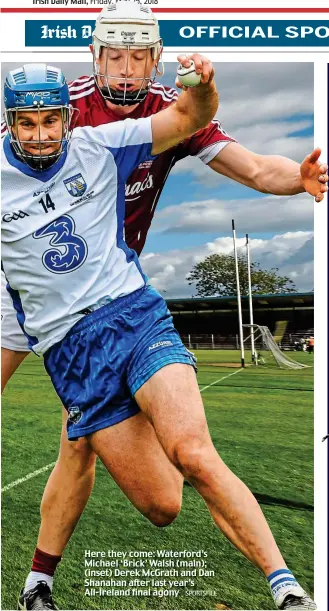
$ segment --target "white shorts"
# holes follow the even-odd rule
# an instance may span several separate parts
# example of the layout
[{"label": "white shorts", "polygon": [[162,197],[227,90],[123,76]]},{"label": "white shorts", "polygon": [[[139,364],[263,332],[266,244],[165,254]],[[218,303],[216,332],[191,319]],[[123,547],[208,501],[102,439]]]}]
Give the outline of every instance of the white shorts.
[{"label": "white shorts", "polygon": [[23,352],[30,351],[27,339],[18,323],[16,315],[16,311],[9,293],[6,288],[7,281],[3,272],[1,272],[1,347],[15,351]]}]

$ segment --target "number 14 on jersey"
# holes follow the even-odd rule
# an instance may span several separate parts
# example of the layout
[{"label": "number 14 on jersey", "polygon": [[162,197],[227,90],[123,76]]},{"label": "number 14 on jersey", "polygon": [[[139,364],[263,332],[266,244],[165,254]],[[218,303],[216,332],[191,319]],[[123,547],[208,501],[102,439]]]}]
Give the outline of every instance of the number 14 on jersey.
[{"label": "number 14 on jersey", "polygon": [[43,197],[38,201],[39,205],[40,203],[45,213],[48,213],[50,209],[53,210],[55,210],[55,205],[51,198],[49,194],[46,194],[45,198]]}]

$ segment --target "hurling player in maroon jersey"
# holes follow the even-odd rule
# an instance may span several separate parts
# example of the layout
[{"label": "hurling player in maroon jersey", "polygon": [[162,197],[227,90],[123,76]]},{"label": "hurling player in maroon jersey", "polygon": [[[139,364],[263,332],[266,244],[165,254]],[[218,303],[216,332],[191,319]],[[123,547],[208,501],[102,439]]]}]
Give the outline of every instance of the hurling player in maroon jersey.
[{"label": "hurling player in maroon jersey", "polygon": [[[150,116],[177,100],[177,90],[164,87],[154,79],[161,71],[161,41],[156,20],[149,9],[137,17],[143,28],[136,27],[136,14],[138,3],[130,3],[129,12],[124,14],[126,2],[119,2],[115,10],[104,9],[97,21],[93,39],[94,75],[90,77],[81,77],[70,84],[71,104],[80,111],[76,125],[89,125],[96,126],[128,117],[135,118]],[[306,190],[320,202],[326,189],[327,167],[318,163],[319,151],[314,152],[300,165],[286,158],[257,155],[243,148],[222,129],[218,121],[213,121],[210,125],[176,147],[160,155],[155,161],[143,163],[131,176],[126,187],[126,241],[138,254],[142,251],[158,200],[170,170],[177,161],[189,155],[197,156],[215,171],[230,177],[259,191],[283,195],[300,193]],[[107,460],[107,467],[116,482],[139,511],[158,527],[172,523],[180,510],[183,477],[167,458],[147,418],[142,413],[116,428],[116,435],[111,441],[111,453]],[[38,580],[45,580],[51,590],[53,575],[57,564],[89,498],[94,482],[96,457],[85,438],[73,443],[67,441],[66,426],[67,413],[63,408],[63,426],[59,458],[46,486],[41,507],[41,525],[32,570],[26,582],[26,590],[32,590]],[[5,342],[3,383],[7,381],[27,353],[19,349],[14,352],[9,339]],[[228,530],[227,534],[247,556],[252,557],[243,543]],[[192,55],[198,68],[204,60],[198,55]],[[182,58],[182,62],[188,65],[188,60]]]}]

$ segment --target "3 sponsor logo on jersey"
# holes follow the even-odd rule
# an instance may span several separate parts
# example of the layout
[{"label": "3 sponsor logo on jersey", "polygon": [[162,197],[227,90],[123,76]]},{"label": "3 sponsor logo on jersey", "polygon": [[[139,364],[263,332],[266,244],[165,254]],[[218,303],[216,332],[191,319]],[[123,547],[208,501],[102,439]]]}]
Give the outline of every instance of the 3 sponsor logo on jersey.
[{"label": "3 sponsor logo on jersey", "polygon": [[36,191],[33,193],[33,197],[36,197],[44,193],[45,194],[49,193],[50,190],[54,187],[56,183],[54,182],[51,183],[51,184],[46,187],[39,189],[41,190]]},{"label": "3 sponsor logo on jersey", "polygon": [[13,221],[17,221],[26,217],[30,216],[28,213],[20,210],[9,213],[7,213],[2,216],[3,223],[4,222],[9,223]]},{"label": "3 sponsor logo on jersey", "polygon": [[[125,193],[126,201],[132,201],[139,198],[140,193],[148,189],[153,188],[154,184],[154,179],[152,174],[148,174],[144,181],[140,182],[139,180],[131,185],[126,185]],[[132,195],[137,195],[138,197],[133,198]]]},{"label": "3 sponsor logo on jersey", "polygon": [[73,197],[78,197],[82,196],[85,192],[87,188],[87,184],[81,173],[79,173],[63,181],[66,188],[70,195],[75,196]]}]

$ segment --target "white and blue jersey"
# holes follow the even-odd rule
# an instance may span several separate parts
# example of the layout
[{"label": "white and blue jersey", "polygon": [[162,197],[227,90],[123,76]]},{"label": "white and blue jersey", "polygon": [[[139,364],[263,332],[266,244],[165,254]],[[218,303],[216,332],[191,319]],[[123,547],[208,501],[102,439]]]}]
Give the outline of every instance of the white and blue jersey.
[{"label": "white and blue jersey", "polygon": [[124,239],[125,183],[134,168],[147,159],[151,159],[152,140],[151,117],[103,125],[96,128],[87,127],[75,129],[66,151],[56,163],[46,171],[35,171],[18,159],[13,153],[8,136],[3,140],[2,161],[2,262],[19,321],[29,339],[29,344],[37,354],[43,354],[53,345],[61,340],[74,325],[85,315],[85,311],[129,294],[144,286],[146,279],[141,270],[136,253],[127,247]]}]

